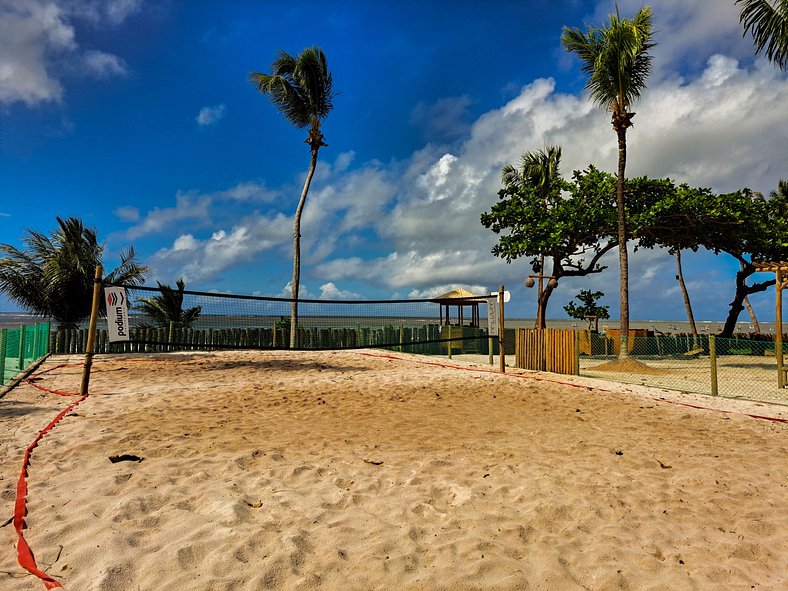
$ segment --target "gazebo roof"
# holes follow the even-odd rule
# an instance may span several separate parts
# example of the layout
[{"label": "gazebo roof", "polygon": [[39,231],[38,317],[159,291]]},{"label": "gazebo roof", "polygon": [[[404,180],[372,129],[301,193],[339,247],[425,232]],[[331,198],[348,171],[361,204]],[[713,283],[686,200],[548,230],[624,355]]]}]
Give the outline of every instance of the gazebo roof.
[{"label": "gazebo roof", "polygon": [[462,288],[458,288],[439,296],[435,297],[434,299],[439,301],[444,300],[462,299],[478,297],[477,295],[470,292]]}]

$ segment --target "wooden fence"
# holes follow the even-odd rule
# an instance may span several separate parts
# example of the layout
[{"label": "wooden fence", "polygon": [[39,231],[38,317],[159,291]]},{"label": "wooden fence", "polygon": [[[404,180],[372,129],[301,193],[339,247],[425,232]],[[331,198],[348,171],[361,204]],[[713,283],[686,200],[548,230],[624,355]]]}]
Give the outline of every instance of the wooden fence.
[{"label": "wooden fence", "polygon": [[[194,329],[190,328],[131,328],[129,342],[109,343],[107,330],[97,330],[95,349],[98,353],[158,352],[182,350],[243,349],[289,349],[289,329],[263,328]],[[358,326],[354,328],[299,328],[299,349],[335,349],[363,347],[385,347],[418,354],[439,355],[446,352],[446,344],[439,341],[448,338],[437,324],[410,327],[402,325],[373,328]],[[58,329],[50,334],[50,350],[57,354],[84,354],[87,340],[87,329]],[[477,339],[478,350],[487,354],[487,334],[477,329],[469,330],[466,326],[465,341],[457,340],[455,346]],[[451,335],[456,339],[460,335]]]},{"label": "wooden fence", "polygon": [[573,375],[579,375],[579,361],[576,331],[570,330],[548,329],[516,329],[516,342],[515,363],[517,368]]}]

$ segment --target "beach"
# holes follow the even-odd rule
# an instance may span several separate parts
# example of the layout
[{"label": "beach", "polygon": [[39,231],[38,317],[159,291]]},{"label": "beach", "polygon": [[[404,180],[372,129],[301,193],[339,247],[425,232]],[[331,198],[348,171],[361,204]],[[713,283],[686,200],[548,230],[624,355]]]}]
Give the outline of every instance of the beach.
[{"label": "beach", "polygon": [[[31,453],[25,535],[39,567],[70,591],[132,591],[305,589],[510,590],[595,590],[786,589],[788,583],[788,406],[722,399],[597,380],[514,370],[499,375],[488,365],[371,350],[331,352],[256,351],[97,356],[94,363],[89,396],[48,433]],[[78,397],[52,395],[23,382],[0,400],[0,546],[0,588],[9,591],[44,590],[44,583],[18,566],[12,514],[24,451],[44,426]],[[76,393],[80,380],[79,356],[52,356],[43,364],[37,386]]]}]

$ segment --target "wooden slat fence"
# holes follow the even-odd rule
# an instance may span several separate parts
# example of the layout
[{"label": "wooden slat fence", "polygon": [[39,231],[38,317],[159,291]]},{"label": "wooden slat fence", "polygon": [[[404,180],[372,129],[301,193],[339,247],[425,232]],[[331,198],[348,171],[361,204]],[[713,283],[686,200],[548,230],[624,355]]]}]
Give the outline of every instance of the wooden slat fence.
[{"label": "wooden slat fence", "polygon": [[573,375],[579,375],[579,359],[576,333],[572,330],[546,329],[516,329],[516,340],[515,363],[517,368]]}]

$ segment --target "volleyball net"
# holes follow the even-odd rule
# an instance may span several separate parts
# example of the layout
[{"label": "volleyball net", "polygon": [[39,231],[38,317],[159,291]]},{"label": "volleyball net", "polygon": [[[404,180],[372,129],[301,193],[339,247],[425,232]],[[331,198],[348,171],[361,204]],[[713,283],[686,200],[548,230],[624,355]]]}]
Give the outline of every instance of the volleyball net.
[{"label": "volleyball net", "polygon": [[[497,316],[497,295],[433,299],[368,300],[297,299],[297,324],[291,327],[291,311],[294,301],[286,298],[191,291],[166,287],[116,286],[104,284],[105,288],[122,289],[127,315],[124,340],[113,340],[115,308],[106,296],[102,297],[103,317],[99,322],[95,343],[95,352],[148,352],[186,350],[259,349],[335,350],[372,347],[424,354],[467,353],[488,354],[490,345],[489,315]],[[53,348],[57,352],[70,352],[81,348],[79,341],[84,338],[84,328],[76,333],[58,332]],[[493,339],[493,351],[497,352],[497,339]]]}]

